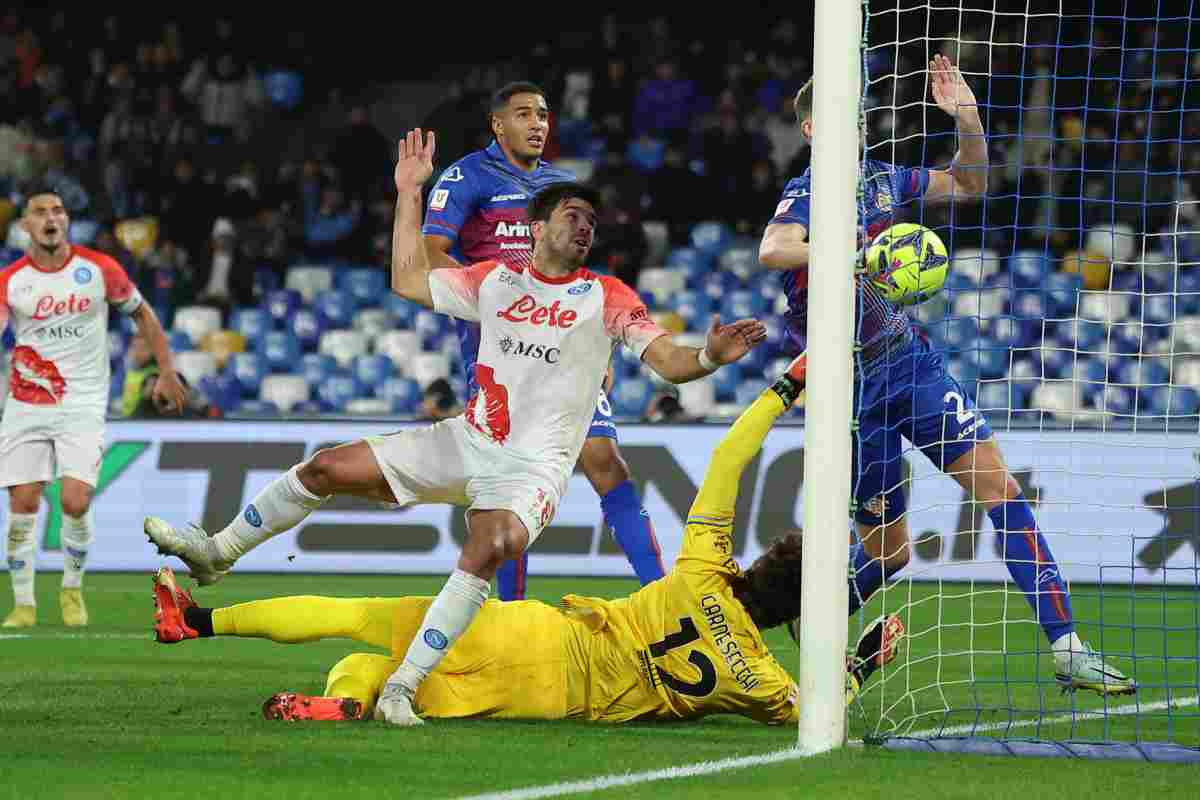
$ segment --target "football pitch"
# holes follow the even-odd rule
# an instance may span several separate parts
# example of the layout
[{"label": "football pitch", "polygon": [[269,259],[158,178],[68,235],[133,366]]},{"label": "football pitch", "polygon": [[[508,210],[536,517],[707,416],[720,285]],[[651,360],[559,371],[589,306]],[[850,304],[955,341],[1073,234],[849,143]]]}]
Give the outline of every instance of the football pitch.
[{"label": "football pitch", "polygon": [[[1195,765],[902,753],[867,745],[803,760],[785,751],[795,743],[796,730],[722,716],[695,723],[611,726],[572,722],[432,721],[418,730],[392,729],[381,723],[292,724],[262,720],[259,706],[275,690],[321,691],[325,672],[341,656],[367,646],[340,640],[289,646],[235,639],[164,646],[153,642],[150,574],[89,574],[86,589],[92,625],[82,630],[65,628],[58,622],[58,573],[37,577],[41,626],[0,634],[0,798],[70,797],[325,798],[359,797],[450,798],[496,793],[516,799],[590,793],[597,797],[759,797],[1011,798],[1024,789],[1030,796],[1195,797],[1200,795],[1200,770]],[[851,735],[858,738],[892,727],[917,733],[945,726],[953,733],[970,724],[992,736],[1163,741],[1199,747],[1197,596],[1193,590],[1118,592],[1079,586],[1073,599],[1085,641],[1140,657],[1116,659],[1146,686],[1137,698],[1111,698],[1106,718],[1088,717],[1105,704],[1093,695],[1060,695],[1022,597],[992,587],[900,585],[874,599],[867,612],[900,611],[912,635],[906,649],[851,713]],[[287,594],[362,596],[436,593],[445,577],[234,574],[217,586],[195,592],[201,605],[221,605]],[[617,597],[637,588],[633,580],[532,578],[530,595],[553,603],[565,592]],[[766,638],[784,665],[794,671],[798,654],[784,632],[776,629]],[[653,780],[677,767],[684,776]]]}]

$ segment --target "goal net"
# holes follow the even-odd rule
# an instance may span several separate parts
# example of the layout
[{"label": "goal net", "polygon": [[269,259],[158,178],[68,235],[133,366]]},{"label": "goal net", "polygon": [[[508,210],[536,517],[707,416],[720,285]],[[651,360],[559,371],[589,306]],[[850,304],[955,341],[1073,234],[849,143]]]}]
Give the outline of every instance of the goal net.
[{"label": "goal net", "polygon": [[[870,0],[865,5],[863,120],[867,161],[939,169],[949,168],[964,139],[931,94],[928,64],[940,52],[958,66],[977,99],[989,163],[984,197],[896,204],[895,219],[933,228],[947,246],[952,266],[944,290],[908,313],[974,404],[945,393],[944,423],[958,434],[924,450],[957,453],[955,440],[974,436],[962,417],[985,416],[1037,527],[999,536],[992,513],[905,438],[899,479],[906,509],[899,518],[886,502],[873,509],[888,523],[906,522],[911,543],[907,565],[887,578],[851,620],[850,640],[880,614],[898,613],[908,630],[904,647],[850,708],[850,735],[895,747],[1200,761],[1200,219],[1200,25],[1195,4],[1148,0]],[[1070,628],[1103,664],[1137,682],[1134,695],[1064,690],[1051,641]],[[908,432],[892,403],[884,426]],[[857,403],[869,392],[862,369],[855,373]],[[923,366],[911,380],[928,380]]]}]

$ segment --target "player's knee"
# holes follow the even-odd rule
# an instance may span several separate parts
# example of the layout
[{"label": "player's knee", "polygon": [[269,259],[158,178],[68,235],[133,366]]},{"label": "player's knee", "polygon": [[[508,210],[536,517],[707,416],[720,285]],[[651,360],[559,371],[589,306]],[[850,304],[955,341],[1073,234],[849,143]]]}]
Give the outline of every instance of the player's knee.
[{"label": "player's knee", "polygon": [[85,489],[73,490],[65,490],[61,497],[62,509],[64,514],[71,517],[79,518],[85,515],[90,507],[92,496],[92,491]]},{"label": "player's knee", "polygon": [[338,484],[340,468],[340,456],[332,449],[325,449],[317,452],[299,467],[297,471],[297,476],[306,489],[319,497],[326,497],[334,493]]},{"label": "player's knee", "polygon": [[581,452],[580,461],[583,471],[599,495],[603,496],[630,479],[630,472],[627,464],[621,456],[613,440],[598,438],[588,442]]}]

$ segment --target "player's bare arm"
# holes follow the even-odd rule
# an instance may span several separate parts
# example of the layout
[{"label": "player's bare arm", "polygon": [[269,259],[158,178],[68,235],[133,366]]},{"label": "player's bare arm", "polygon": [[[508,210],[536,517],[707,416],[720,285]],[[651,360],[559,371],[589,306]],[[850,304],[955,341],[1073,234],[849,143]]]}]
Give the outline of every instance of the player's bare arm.
[{"label": "player's bare arm", "polygon": [[422,188],[433,172],[433,158],[435,150],[435,135],[431,130],[424,137],[420,128],[408,132],[398,147],[398,159],[394,174],[394,181],[398,192],[393,234],[391,261],[391,286],[393,291],[405,298],[428,308],[433,306],[428,277],[432,268],[421,229],[423,215]]},{"label": "player's bare arm", "polygon": [[926,196],[927,200],[952,199],[974,199],[984,195],[987,185],[988,158],[986,139],[975,95],[957,67],[945,56],[938,54],[928,63],[932,97],[939,108],[957,121],[959,148],[951,165],[947,170],[931,170],[929,186]]},{"label": "player's bare arm", "polygon": [[433,234],[425,234],[424,239],[427,256],[433,268],[452,268],[466,266],[453,258],[449,253],[454,244],[453,240],[444,236]]},{"label": "player's bare arm", "polygon": [[761,264],[771,269],[782,270],[794,270],[807,268],[809,263],[809,253],[808,230],[806,226],[798,223],[775,223],[767,226],[760,243],[759,258]]},{"label": "player's bare arm", "polygon": [[746,319],[722,326],[718,316],[714,316],[704,349],[677,345],[671,336],[661,336],[649,345],[643,355],[643,360],[662,377],[675,384],[685,383],[710,374],[718,367],[739,360],[766,338],[766,330],[761,321]]},{"label": "player's bare arm", "polygon": [[151,306],[144,301],[131,315],[140,334],[144,337],[155,357],[159,370],[159,375],[153,389],[152,398],[158,407],[175,414],[181,414],[186,405],[186,391],[176,372],[173,356],[168,339],[159,319]]}]

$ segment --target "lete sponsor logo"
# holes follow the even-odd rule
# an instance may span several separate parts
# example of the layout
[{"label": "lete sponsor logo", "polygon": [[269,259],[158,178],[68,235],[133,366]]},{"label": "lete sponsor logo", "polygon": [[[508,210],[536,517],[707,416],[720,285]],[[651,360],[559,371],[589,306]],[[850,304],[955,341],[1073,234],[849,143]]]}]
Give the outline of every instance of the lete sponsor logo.
[{"label": "lete sponsor logo", "polygon": [[564,329],[572,327],[577,319],[577,313],[570,309],[560,309],[560,302],[556,300],[548,306],[539,304],[532,295],[525,294],[510,305],[507,309],[497,312],[497,317],[516,323],[526,323],[536,326],[545,325]]},{"label": "lete sponsor logo", "polygon": [[32,320],[45,320],[58,315],[87,312],[93,301],[87,297],[77,297],[76,293],[71,293],[65,300],[56,298],[52,295],[45,295],[38,298]]}]

